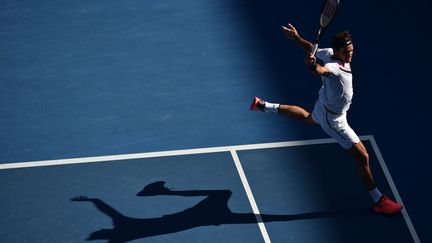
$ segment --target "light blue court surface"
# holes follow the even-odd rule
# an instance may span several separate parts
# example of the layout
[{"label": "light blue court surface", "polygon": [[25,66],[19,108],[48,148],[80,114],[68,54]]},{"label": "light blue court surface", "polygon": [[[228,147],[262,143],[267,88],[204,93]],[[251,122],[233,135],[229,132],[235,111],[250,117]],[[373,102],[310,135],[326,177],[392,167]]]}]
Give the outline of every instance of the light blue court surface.
[{"label": "light blue court surface", "polygon": [[[355,171],[347,156],[335,156],[340,148],[332,139],[210,148],[77,159],[3,165],[0,178],[4,189],[1,198],[3,215],[0,222],[2,238],[9,242],[82,242],[86,240],[106,240],[110,242],[201,242],[384,242],[419,242],[407,212],[391,216],[378,215],[370,211],[370,200],[362,189]],[[383,190],[401,200],[385,165],[375,154],[371,158],[377,181]],[[381,156],[372,136],[367,143],[369,149]],[[358,234],[360,229],[370,234]],[[15,166],[30,166],[25,168],[12,168]],[[334,173],[341,170],[345,173]]]},{"label": "light blue court surface", "polygon": [[[352,158],[334,143],[272,146],[282,141],[314,141],[328,138],[319,127],[311,127],[281,116],[248,111],[253,96],[257,95],[270,101],[299,105],[311,110],[321,84],[304,66],[304,53],[281,33],[281,25],[292,22],[309,41],[315,39],[321,2],[278,0],[273,1],[191,0],[177,1],[49,0],[39,1],[17,0],[0,0],[0,210],[0,240],[7,242],[84,242],[90,235],[107,238],[112,227],[124,240],[178,242],[348,242],[431,242],[429,192],[431,164],[429,160],[429,85],[427,73],[431,64],[431,49],[427,47],[431,1],[341,1],[340,11],[320,43],[321,47],[329,47],[332,34],[348,29],[353,34],[355,49],[352,66],[354,78],[354,100],[348,115],[350,124],[359,135],[372,134],[382,154],[378,154],[369,136],[365,139],[380,188],[398,200],[402,199],[407,211],[394,217],[383,217],[370,213],[371,200],[360,184]],[[170,195],[136,196],[147,184],[160,189],[161,181],[173,191]],[[272,144],[260,149],[247,144]],[[112,215],[118,223],[112,226]]]}]

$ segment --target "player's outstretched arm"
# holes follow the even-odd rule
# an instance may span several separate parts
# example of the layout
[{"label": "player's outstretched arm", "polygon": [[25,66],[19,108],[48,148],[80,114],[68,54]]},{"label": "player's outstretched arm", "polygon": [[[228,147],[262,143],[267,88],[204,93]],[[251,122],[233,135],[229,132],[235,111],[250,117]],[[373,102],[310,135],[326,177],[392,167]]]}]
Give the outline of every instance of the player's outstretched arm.
[{"label": "player's outstretched arm", "polygon": [[287,26],[282,26],[282,30],[288,38],[289,38],[295,41],[300,47],[304,49],[306,53],[310,53],[312,51],[313,45],[310,41],[303,39],[298,33],[298,32],[294,26],[290,23],[289,22]]}]

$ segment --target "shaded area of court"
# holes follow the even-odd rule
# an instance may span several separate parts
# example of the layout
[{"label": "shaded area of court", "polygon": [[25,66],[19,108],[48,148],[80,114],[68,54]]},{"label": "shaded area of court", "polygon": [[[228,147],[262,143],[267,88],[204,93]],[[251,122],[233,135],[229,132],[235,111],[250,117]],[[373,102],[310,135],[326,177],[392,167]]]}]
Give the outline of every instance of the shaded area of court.
[{"label": "shaded area of court", "polygon": [[[414,242],[401,214],[388,217],[371,212],[371,201],[367,192],[363,187],[358,176],[354,160],[336,144],[323,144],[315,145],[252,151],[240,151],[239,155],[261,211],[274,214],[282,212],[292,214],[299,213],[298,220],[292,221],[268,223],[267,228],[274,242],[388,242]],[[371,152],[371,165],[375,175],[377,183],[382,191],[393,197],[391,190],[375,155]],[[372,149],[366,141],[367,148],[372,152]]]},{"label": "shaded area of court", "polygon": [[[135,238],[143,239],[147,242],[190,242],[199,239],[208,239],[214,242],[235,242],[241,237],[240,242],[259,242],[261,237],[256,224],[224,224],[216,219],[211,218],[220,207],[227,207],[234,212],[245,213],[251,212],[241,183],[229,153],[173,157],[76,165],[59,166],[0,171],[3,188],[1,210],[4,214],[1,220],[1,237],[8,242],[83,242],[92,235],[96,238],[110,238],[112,234],[123,239],[117,242],[124,242]],[[204,194],[192,196],[158,196],[138,197],[137,195],[146,185],[164,179],[171,190],[194,191],[230,190],[232,196],[224,202],[206,205],[212,208],[192,210],[194,206],[209,195]],[[107,213],[104,209],[99,210],[90,202],[78,202],[69,200],[78,196],[85,196],[98,199],[124,216]],[[117,228],[113,231],[104,233],[91,233],[106,229]],[[245,219],[251,221],[248,215]]]},{"label": "shaded area of court", "polygon": [[[252,211],[232,157],[228,152],[216,153],[165,157],[70,165],[1,170],[1,183],[5,186],[0,198],[3,215],[0,221],[0,236],[8,242],[44,242],[48,241],[71,242],[82,242],[86,240],[106,240],[110,242],[126,242],[134,240],[149,242],[176,242],[181,241],[196,242],[203,239],[207,242],[264,242],[257,224],[256,216]],[[339,145],[333,143],[327,144],[244,151],[237,152],[259,208],[261,217],[272,242],[381,242],[385,239],[394,242],[413,242],[402,214],[389,217],[372,213],[370,199],[359,183],[353,164],[348,156],[338,155]],[[378,181],[384,191],[391,193],[386,180],[375,158],[372,158]],[[359,229],[372,233],[358,235]]]}]

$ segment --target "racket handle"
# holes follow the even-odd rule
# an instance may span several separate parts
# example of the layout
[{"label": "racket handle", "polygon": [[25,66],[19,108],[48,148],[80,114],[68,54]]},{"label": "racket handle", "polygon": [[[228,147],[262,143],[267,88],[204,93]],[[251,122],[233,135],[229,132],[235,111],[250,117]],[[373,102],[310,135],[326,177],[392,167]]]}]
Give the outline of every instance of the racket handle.
[{"label": "racket handle", "polygon": [[314,45],[311,53],[313,54],[311,55],[315,55],[315,54],[318,48],[318,43],[315,43]]}]

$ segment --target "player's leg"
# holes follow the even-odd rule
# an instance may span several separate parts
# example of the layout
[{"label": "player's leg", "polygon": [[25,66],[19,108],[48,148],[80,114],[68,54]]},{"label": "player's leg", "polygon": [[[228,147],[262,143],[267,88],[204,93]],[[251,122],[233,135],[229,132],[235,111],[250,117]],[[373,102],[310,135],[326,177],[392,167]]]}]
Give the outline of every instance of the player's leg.
[{"label": "player's leg", "polygon": [[279,114],[283,115],[296,119],[300,120],[308,124],[316,124],[312,117],[311,113],[306,110],[300,106],[292,105],[281,104],[279,108]]},{"label": "player's leg", "polygon": [[[345,115],[332,114],[325,110],[322,115],[323,119],[321,126],[326,133],[337,141],[341,146],[352,154],[357,164],[360,177],[365,187],[369,192],[376,188],[376,187],[369,164],[369,155],[365,147],[353,129],[349,125]],[[382,195],[381,196],[378,190],[378,194],[371,194],[372,198],[376,203]],[[316,111],[315,116],[318,117],[317,113]]]},{"label": "player's leg", "polygon": [[349,150],[353,155],[357,163],[359,170],[360,176],[367,190],[369,191],[375,188],[377,188],[376,187],[372,174],[369,164],[369,156],[367,151],[362,142],[361,141],[357,143],[354,143],[350,149]]},{"label": "player's leg", "polygon": [[316,119],[321,119],[321,126],[326,133],[337,141],[344,149],[348,150],[352,154],[356,161],[359,170],[358,170],[363,183],[368,191],[372,190],[376,187],[369,164],[369,156],[367,151],[365,147],[353,129],[349,125],[345,115],[339,115],[330,113],[326,110],[316,108],[314,112]]},{"label": "player's leg", "polygon": [[334,119],[329,118],[332,116],[327,116],[329,122],[330,128],[338,135],[334,136],[342,146],[342,147],[347,148],[354,157],[357,163],[359,170],[360,177],[362,180],[371,197],[375,204],[373,208],[374,212],[389,214],[395,213],[401,210],[403,206],[391,200],[380,192],[375,183],[370,166],[369,159],[369,155],[364,145],[353,130],[348,124],[345,115]]},{"label": "player's leg", "polygon": [[300,120],[308,124],[316,124],[312,118],[312,117],[311,113],[307,111],[303,108],[298,106],[274,103],[267,102],[257,97],[255,97],[251,105],[251,110],[260,110],[266,112],[272,112],[287,116],[295,119]]},{"label": "player's leg", "polygon": [[375,212],[389,214],[395,213],[401,210],[403,207],[402,205],[393,201],[379,191],[374,181],[370,167],[369,162],[369,156],[366,149],[362,143],[358,142],[359,143],[354,143],[350,150],[350,151],[354,156],[357,162],[359,169],[360,175],[370,195],[375,203],[373,209]]},{"label": "player's leg", "polygon": [[398,212],[403,206],[395,202],[394,202],[380,192],[375,184],[369,162],[369,155],[364,145],[354,131],[349,125],[345,115],[340,115],[332,114],[316,105],[313,113],[314,117],[314,120],[320,121],[321,126],[325,132],[336,140],[342,147],[350,152],[355,159],[359,169],[359,173],[362,180],[372,199],[375,203],[373,210],[377,212],[389,214]]}]

